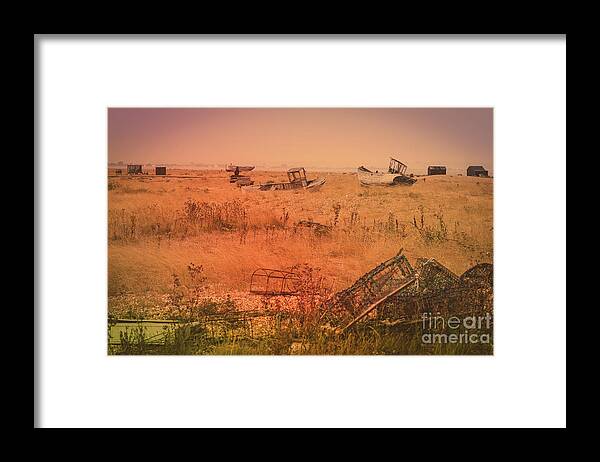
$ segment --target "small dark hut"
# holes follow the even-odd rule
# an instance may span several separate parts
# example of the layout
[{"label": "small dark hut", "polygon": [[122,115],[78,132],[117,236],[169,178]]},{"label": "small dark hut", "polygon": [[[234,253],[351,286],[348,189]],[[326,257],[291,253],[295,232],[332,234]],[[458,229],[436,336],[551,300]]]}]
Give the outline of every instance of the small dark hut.
[{"label": "small dark hut", "polygon": [[446,175],[446,167],[444,166],[429,166],[427,172],[428,175]]},{"label": "small dark hut", "polygon": [[127,167],[127,173],[130,174],[142,174],[142,165],[140,164],[128,164]]},{"label": "small dark hut", "polygon": [[486,170],[481,166],[469,166],[467,170],[467,176],[484,177],[488,177],[488,171]]},{"label": "small dark hut", "polygon": [[156,166],[155,170],[155,174],[158,175],[166,175],[166,166]]}]

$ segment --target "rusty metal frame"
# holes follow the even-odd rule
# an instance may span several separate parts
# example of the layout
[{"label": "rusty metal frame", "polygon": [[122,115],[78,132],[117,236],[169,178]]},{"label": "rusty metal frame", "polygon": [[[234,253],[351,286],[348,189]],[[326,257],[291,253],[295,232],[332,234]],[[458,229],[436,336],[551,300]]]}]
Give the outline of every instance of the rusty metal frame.
[{"label": "rusty metal frame", "polygon": [[265,268],[258,268],[252,273],[250,281],[250,293],[258,295],[273,296],[284,296],[297,294],[299,290],[299,277],[295,272]]},{"label": "rusty metal frame", "polygon": [[323,304],[320,320],[332,320],[336,318],[343,323],[340,317],[349,321],[358,315],[364,308],[378,299],[384,294],[392,290],[414,275],[414,270],[401,249],[397,255],[382,263],[363,275],[351,286],[337,293],[330,299]]}]

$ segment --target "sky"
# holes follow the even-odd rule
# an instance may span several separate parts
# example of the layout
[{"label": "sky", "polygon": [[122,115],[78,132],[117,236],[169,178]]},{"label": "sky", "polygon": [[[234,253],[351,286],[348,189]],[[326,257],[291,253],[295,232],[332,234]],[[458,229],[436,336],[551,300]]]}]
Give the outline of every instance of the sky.
[{"label": "sky", "polygon": [[223,166],[229,163],[273,168],[302,166],[313,169],[354,169],[361,165],[374,168],[386,168],[391,155],[409,166],[408,172],[423,170],[429,165],[445,165],[451,170],[465,170],[468,165],[482,165],[493,172],[493,108],[108,108],[108,163],[177,164],[189,164]]}]

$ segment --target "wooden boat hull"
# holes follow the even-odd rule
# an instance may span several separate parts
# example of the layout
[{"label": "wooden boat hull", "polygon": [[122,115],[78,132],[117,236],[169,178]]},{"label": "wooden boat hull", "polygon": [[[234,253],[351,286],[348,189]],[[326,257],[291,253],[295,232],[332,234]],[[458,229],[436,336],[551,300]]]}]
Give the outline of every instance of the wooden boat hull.
[{"label": "wooden boat hull", "polygon": [[230,178],[230,183],[237,183],[242,182],[242,183],[246,182],[251,179],[250,178],[249,176],[239,175],[231,175]]},{"label": "wooden boat hull", "polygon": [[254,166],[239,166],[233,165],[229,164],[231,165],[227,165],[226,170],[228,172],[235,172],[237,167],[239,172],[246,172],[251,171],[256,167]]},{"label": "wooden boat hull", "polygon": [[320,179],[310,180],[307,185],[306,189],[311,192],[315,192],[317,191],[325,184],[326,180],[325,178],[318,178]]},{"label": "wooden boat hull", "polygon": [[386,173],[372,172],[364,168],[359,168],[357,171],[359,183],[366,186],[386,185],[390,186],[401,185],[409,186],[415,183],[416,179],[400,174]]},{"label": "wooden boat hull", "polygon": [[253,185],[254,183],[255,182],[248,177],[244,177],[239,179],[234,183],[239,187]]},{"label": "wooden boat hull", "polygon": [[303,189],[314,192],[320,189],[326,181],[325,178],[320,178],[313,180],[308,180],[305,185],[301,182],[290,183],[292,182],[284,183],[266,183],[255,185],[246,186],[242,186],[241,189],[245,191],[264,191],[287,190],[292,190]]}]

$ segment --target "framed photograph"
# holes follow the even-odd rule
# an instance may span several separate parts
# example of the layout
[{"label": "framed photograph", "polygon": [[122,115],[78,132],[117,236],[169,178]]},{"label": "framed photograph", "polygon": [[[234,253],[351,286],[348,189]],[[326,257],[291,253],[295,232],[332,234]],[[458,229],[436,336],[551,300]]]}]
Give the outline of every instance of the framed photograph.
[{"label": "framed photograph", "polygon": [[34,427],[338,428],[566,427],[566,180],[566,55],[566,35],[478,36],[221,36],[35,35],[34,40],[34,286]]}]

